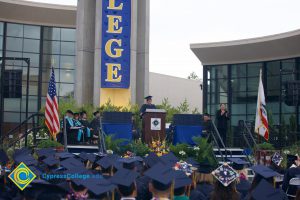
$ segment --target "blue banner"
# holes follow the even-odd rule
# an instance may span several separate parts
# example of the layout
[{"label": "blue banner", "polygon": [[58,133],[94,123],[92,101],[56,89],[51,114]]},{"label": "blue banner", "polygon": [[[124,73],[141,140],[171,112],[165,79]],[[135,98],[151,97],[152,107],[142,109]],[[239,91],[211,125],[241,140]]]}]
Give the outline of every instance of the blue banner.
[{"label": "blue banner", "polygon": [[130,84],[130,49],[131,27],[131,0],[103,0],[102,11],[102,47],[101,70],[101,88],[129,88]]}]

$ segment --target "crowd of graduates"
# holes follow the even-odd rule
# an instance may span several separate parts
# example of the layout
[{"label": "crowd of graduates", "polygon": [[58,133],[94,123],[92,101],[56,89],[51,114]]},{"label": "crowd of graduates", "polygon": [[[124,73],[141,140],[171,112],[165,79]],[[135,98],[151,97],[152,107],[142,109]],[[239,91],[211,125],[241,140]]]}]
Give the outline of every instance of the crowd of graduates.
[{"label": "crowd of graduates", "polygon": [[[136,199],[143,200],[162,200],[166,199],[183,200],[204,200],[208,199],[215,200],[261,200],[300,199],[300,187],[288,185],[290,180],[300,175],[300,159],[296,156],[289,156],[288,168],[284,171],[279,167],[282,156],[273,156],[271,167],[257,165],[250,167],[255,173],[253,180],[249,181],[247,171],[249,163],[239,158],[229,158],[228,162],[216,167],[211,165],[206,159],[199,163],[192,159],[185,160],[188,164],[181,168],[176,167],[179,161],[177,157],[171,152],[159,157],[155,153],[151,153],[144,158],[136,156],[121,156],[114,154],[103,154],[81,153],[76,155],[68,152],[57,152],[52,148],[35,150],[23,148],[15,151],[12,164],[4,151],[0,151],[1,176],[0,189],[0,199],[48,200],[69,199],[111,199],[132,200]],[[21,162],[25,163],[37,176],[22,192],[8,177],[9,173]],[[275,181],[279,174],[285,174],[283,180]],[[297,197],[288,197],[286,193]]]}]

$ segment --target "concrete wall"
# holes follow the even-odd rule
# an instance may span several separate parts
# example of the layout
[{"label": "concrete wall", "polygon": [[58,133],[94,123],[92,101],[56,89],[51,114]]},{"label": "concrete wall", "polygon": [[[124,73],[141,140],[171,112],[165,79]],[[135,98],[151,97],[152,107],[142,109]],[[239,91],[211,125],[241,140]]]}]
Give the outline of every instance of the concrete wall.
[{"label": "concrete wall", "polygon": [[169,102],[174,106],[179,106],[186,98],[190,106],[190,110],[197,108],[202,114],[202,91],[200,85],[203,82],[200,80],[192,80],[176,77],[161,74],[150,72],[149,75],[149,94],[153,96],[153,104],[160,104],[164,98],[168,98]]}]

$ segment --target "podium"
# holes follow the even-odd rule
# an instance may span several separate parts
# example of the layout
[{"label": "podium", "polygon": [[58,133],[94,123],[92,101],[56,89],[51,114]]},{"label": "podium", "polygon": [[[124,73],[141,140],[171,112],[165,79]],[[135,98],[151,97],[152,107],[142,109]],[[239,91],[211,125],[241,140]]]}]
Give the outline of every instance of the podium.
[{"label": "podium", "polygon": [[142,139],[146,144],[150,144],[152,141],[153,140],[164,140],[166,136],[165,129],[166,115],[166,111],[162,109],[146,109],[146,111],[143,115],[142,122]]}]

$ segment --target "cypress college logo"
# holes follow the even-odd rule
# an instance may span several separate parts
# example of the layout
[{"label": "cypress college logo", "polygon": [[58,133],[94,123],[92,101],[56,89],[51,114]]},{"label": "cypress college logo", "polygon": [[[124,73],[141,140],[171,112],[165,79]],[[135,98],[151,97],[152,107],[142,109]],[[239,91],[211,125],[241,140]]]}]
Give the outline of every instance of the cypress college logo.
[{"label": "cypress college logo", "polygon": [[36,177],[36,176],[22,161],[8,176],[13,182],[20,190],[24,190]]}]

